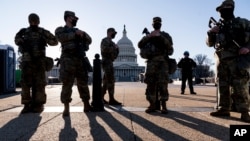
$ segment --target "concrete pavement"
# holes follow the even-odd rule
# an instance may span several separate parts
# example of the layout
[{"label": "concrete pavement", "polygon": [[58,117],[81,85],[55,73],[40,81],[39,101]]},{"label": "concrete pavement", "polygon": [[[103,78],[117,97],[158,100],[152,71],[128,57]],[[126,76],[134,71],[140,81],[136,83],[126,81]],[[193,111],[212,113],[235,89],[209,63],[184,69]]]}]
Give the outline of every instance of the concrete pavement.
[{"label": "concrete pavement", "polygon": [[[184,140],[200,141],[215,140],[229,140],[229,125],[250,125],[247,123],[241,122],[239,113],[232,112],[231,117],[225,118],[210,117],[209,113],[214,110],[216,99],[216,89],[214,85],[195,85],[194,88],[198,95],[190,95],[188,88],[185,95],[180,94],[180,84],[169,84],[170,97],[168,103],[169,113],[165,115],[158,112],[150,114],[144,112],[149,103],[145,100],[145,91],[146,85],[138,82],[117,82],[115,89],[115,98],[123,103],[123,106],[105,106],[105,112],[99,112],[83,113],[83,104],[80,99],[76,86],[73,87],[72,101],[70,104],[70,117],[62,118],[63,105],[60,100],[61,85],[49,85],[46,87],[47,97],[47,101],[44,112],[39,114],[35,113],[31,113],[19,115],[23,105],[20,104],[20,88],[17,88],[17,94],[12,94],[0,95],[0,141],[21,140],[68,141],[90,141],[94,140],[109,141],[138,141],[142,140],[146,141],[169,140],[173,141]],[[92,94],[92,86],[89,85],[90,91]],[[107,94],[105,99],[108,100]]]}]

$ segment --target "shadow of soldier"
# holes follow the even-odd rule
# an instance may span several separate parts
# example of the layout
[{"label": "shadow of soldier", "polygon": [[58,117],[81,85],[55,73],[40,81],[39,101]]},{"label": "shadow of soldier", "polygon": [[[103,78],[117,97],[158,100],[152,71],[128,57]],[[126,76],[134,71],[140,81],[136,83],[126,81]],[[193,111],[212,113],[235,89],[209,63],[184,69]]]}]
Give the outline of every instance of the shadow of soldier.
[{"label": "shadow of soldier", "polygon": [[[189,114],[182,113],[175,111],[169,111],[167,115],[156,112],[149,115],[154,116],[160,116],[160,119],[152,117],[152,121],[134,112],[127,111],[126,109],[121,109],[117,111],[116,109],[112,107],[107,107],[111,109],[112,109],[117,113],[129,119],[136,124],[140,125],[142,127],[149,132],[150,132],[162,140],[190,140],[180,135],[185,135],[188,129],[192,130],[196,130],[201,133],[207,136],[209,136],[219,140],[229,140],[229,127],[225,127],[208,121],[206,121],[206,119],[200,119],[198,118],[198,114],[193,117],[188,115]],[[164,118],[167,118],[177,123],[178,124],[166,124],[167,127],[158,125],[156,119],[159,120],[163,121],[167,122],[165,123],[170,122]],[[187,128],[187,130],[179,130],[179,133],[177,134],[173,131],[172,130],[168,130],[168,128],[172,129],[181,128],[182,124],[184,128]],[[175,127],[170,127],[170,126],[174,126]]]},{"label": "shadow of soldier", "polygon": [[[41,116],[39,114],[35,114],[31,113],[29,114],[23,114],[11,120],[0,128],[0,140],[30,140],[30,139],[36,131],[38,127],[41,120]],[[8,114],[5,114],[5,116],[8,116]]]},{"label": "shadow of soldier", "polygon": [[[202,114],[197,113],[193,113],[193,116],[191,116],[187,114],[175,111],[171,111],[167,114],[169,115],[156,114],[159,116],[171,119],[177,123],[184,126],[185,127],[189,128],[191,130],[197,130],[197,132],[203,133],[203,134],[214,138],[220,140],[229,140],[229,127],[227,127],[214,123],[207,121],[206,120],[207,117]],[[197,118],[200,116],[204,119],[201,119]],[[228,117],[224,119],[230,119],[230,117]]]},{"label": "shadow of soldier", "polygon": [[[134,134],[134,132],[129,128],[124,125],[127,123],[123,123],[127,121],[125,121],[117,119],[109,112],[96,112],[94,113],[86,114],[89,120],[90,125],[91,129],[91,134],[93,138],[93,140],[103,140],[107,141],[120,140],[142,140],[141,138]],[[106,130],[109,128],[112,130],[112,133]],[[111,134],[114,135],[114,132],[117,136],[118,137],[112,136],[110,136]],[[103,127],[102,125],[106,125],[110,127],[106,128],[108,127]],[[104,122],[105,124],[102,123]],[[98,129],[98,133],[97,131]]]},{"label": "shadow of soldier", "polygon": [[[86,115],[89,121],[90,131],[90,132],[92,136],[93,140],[99,140],[112,141],[112,139],[108,132],[104,129],[106,128],[104,127],[99,123],[98,123],[97,119],[98,115],[101,116],[99,115],[103,115],[104,112],[96,112],[94,113],[90,113],[86,114]],[[99,130],[98,131],[98,132],[95,131]]]},{"label": "shadow of soldier", "polygon": [[[128,111],[125,109],[123,109],[123,107],[118,110],[117,111],[116,107],[111,106],[107,106],[107,108],[111,109],[115,112],[128,119],[132,122],[134,127],[132,128],[139,128],[137,129],[138,131],[140,127],[141,129],[139,130],[145,130],[146,134],[151,134],[155,136],[156,137],[151,137],[149,138],[146,136],[141,135],[142,137],[135,135],[134,140],[139,140],[137,141],[146,140],[153,140],[153,138],[157,140],[178,140],[183,141],[188,140],[183,137],[167,129],[166,129],[162,126],[158,125],[149,119],[147,119],[142,115],[140,115],[135,112],[135,113]],[[151,115],[158,114],[159,113],[155,113]],[[136,134],[135,132],[134,134]],[[139,127],[136,127],[137,126]]]},{"label": "shadow of soldier", "polygon": [[74,129],[76,128],[72,128],[71,123],[71,118],[69,117],[65,117],[63,118],[65,123],[64,126],[64,127],[60,132],[59,137],[59,141],[75,141],[78,139],[76,139],[78,136],[78,134],[76,130]]}]

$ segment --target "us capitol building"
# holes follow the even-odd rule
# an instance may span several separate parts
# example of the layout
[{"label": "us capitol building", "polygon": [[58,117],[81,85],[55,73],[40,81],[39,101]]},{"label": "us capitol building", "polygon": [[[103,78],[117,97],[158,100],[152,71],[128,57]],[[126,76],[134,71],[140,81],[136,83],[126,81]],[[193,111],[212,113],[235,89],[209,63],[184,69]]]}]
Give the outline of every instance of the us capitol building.
[{"label": "us capitol building", "polygon": [[126,29],[124,24],[123,37],[119,40],[118,40],[117,44],[119,47],[119,54],[115,61],[114,61],[115,77],[116,81],[119,82],[124,81],[129,82],[138,81],[138,77],[140,73],[144,73],[145,71],[145,67],[143,66],[138,66],[137,61],[137,56],[135,53],[135,49],[130,39],[128,39]]},{"label": "us capitol building", "polygon": [[[124,24],[123,37],[119,40],[118,40],[117,44],[119,47],[119,54],[115,61],[114,62],[114,66],[115,76],[116,82],[128,82],[139,81],[139,74],[145,72],[145,66],[138,66],[137,61],[137,56],[135,53],[135,49],[130,39],[128,39],[126,29]],[[60,67],[54,66],[52,70],[46,73],[49,79],[49,80],[54,79],[58,80],[59,76],[59,68]],[[90,72],[89,75],[89,80],[92,81],[92,72]]]}]

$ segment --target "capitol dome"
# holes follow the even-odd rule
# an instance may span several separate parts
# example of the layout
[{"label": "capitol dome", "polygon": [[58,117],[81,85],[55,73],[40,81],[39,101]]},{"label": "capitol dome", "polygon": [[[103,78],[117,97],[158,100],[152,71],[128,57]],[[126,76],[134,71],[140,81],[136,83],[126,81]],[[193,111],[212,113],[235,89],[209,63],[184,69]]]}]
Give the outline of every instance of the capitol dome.
[{"label": "capitol dome", "polygon": [[135,53],[135,49],[132,42],[127,36],[127,32],[125,26],[124,24],[123,36],[117,43],[117,44],[119,48],[119,54],[113,64],[114,66],[115,73],[115,77],[116,81],[138,81],[138,76],[139,74],[144,72],[145,71],[145,67],[143,66],[138,66],[137,61],[137,56]]},{"label": "capitol dome", "polygon": [[135,53],[135,49],[131,40],[130,39],[129,40],[127,36],[127,32],[124,24],[123,36],[117,43],[117,44],[119,48],[119,54],[117,58],[114,62],[114,66],[119,66],[125,64],[131,66],[138,66],[137,61],[137,55]]}]

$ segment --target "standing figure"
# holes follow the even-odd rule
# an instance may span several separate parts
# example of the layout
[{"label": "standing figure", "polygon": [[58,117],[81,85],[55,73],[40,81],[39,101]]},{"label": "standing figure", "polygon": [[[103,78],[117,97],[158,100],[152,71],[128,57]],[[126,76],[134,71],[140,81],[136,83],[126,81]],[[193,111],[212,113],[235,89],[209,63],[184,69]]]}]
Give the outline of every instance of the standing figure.
[{"label": "standing figure", "polygon": [[[114,61],[117,57],[119,53],[119,47],[112,41],[117,33],[114,28],[108,28],[107,31],[107,37],[103,38],[101,42],[101,48],[102,64],[102,68],[104,72],[102,90],[104,104],[115,105],[120,105],[123,104],[114,99],[115,82],[114,71],[113,63]],[[104,95],[105,95],[107,90],[108,90],[109,98],[109,102],[104,99]]]},{"label": "standing figure", "polygon": [[216,9],[220,14],[221,19],[207,33],[208,37],[206,42],[209,47],[214,47],[219,58],[219,62],[217,65],[217,69],[219,93],[220,97],[219,104],[220,108],[216,111],[209,114],[212,116],[230,116],[231,100],[230,92],[230,88],[234,89],[233,90],[234,98],[234,103],[236,108],[241,114],[241,120],[246,122],[250,122],[249,107],[249,97],[248,90],[249,78],[250,76],[248,70],[243,63],[246,62],[247,67],[250,63],[245,60],[249,57],[250,49],[250,22],[246,19],[234,16],[234,11],[235,5],[233,0],[226,0],[220,5]]},{"label": "standing figure", "polygon": [[58,44],[55,36],[47,30],[43,28],[39,27],[40,21],[39,17],[36,13],[32,13],[28,16],[28,20],[30,25],[28,28],[23,28],[16,34],[15,39],[15,44],[18,45],[18,50],[21,54],[21,58],[20,67],[22,71],[21,76],[21,86],[22,90],[21,95],[21,103],[24,104],[24,108],[22,109],[21,113],[36,112],[40,113],[44,110],[44,106],[43,106],[46,102],[46,98],[45,87],[47,83],[46,80],[46,71],[49,71],[53,66],[53,59],[46,57],[46,48],[47,44],[54,46]]},{"label": "standing figure", "polygon": [[192,94],[196,94],[196,92],[194,92],[192,79],[193,77],[193,68],[195,68],[197,66],[193,59],[189,58],[189,52],[187,51],[185,51],[183,55],[184,55],[184,58],[181,59],[178,63],[179,64],[177,64],[180,69],[181,67],[182,81],[181,90],[181,94],[184,94],[186,86],[186,82],[188,79],[188,83],[191,95]]},{"label": "standing figure", "polygon": [[64,27],[59,27],[55,30],[55,34],[58,40],[61,44],[62,52],[61,50],[60,65],[60,79],[62,82],[61,101],[64,105],[63,116],[69,116],[69,104],[72,100],[71,95],[72,97],[72,88],[76,78],[76,83],[79,93],[84,105],[84,112],[88,112],[92,110],[89,102],[90,98],[90,94],[88,86],[88,66],[86,62],[86,56],[85,52],[89,49],[89,45],[91,44],[92,40],[90,36],[85,32],[75,27],[78,21],[78,17],[76,17],[74,12],[70,11],[65,11],[64,15],[64,19],[66,24]]},{"label": "standing figure", "polygon": [[154,29],[151,33],[143,37],[138,43],[138,47],[141,49],[146,47],[146,46],[151,48],[151,50],[146,54],[150,54],[148,57],[146,62],[147,62],[145,78],[144,82],[147,84],[146,93],[145,91],[146,97],[146,98],[149,102],[149,106],[146,110],[145,112],[148,113],[155,112],[156,110],[156,98],[158,94],[157,92],[159,92],[159,100],[161,103],[161,112],[165,114],[165,113],[169,112],[167,110],[166,102],[169,99],[168,86],[169,75],[168,70],[168,55],[172,55],[173,53],[172,39],[170,35],[169,34],[165,32],[160,30],[162,24],[161,23],[162,21],[160,17],[154,17],[153,19],[153,23],[152,25]]}]

